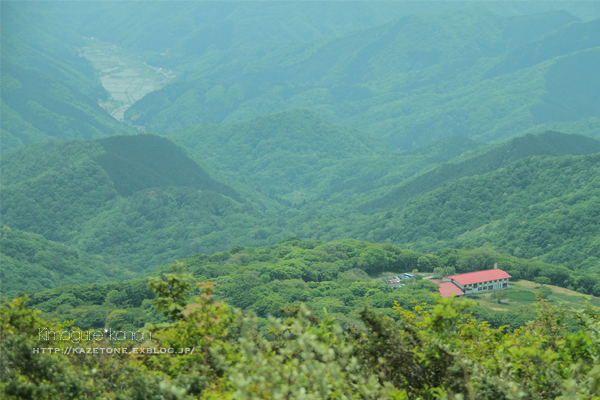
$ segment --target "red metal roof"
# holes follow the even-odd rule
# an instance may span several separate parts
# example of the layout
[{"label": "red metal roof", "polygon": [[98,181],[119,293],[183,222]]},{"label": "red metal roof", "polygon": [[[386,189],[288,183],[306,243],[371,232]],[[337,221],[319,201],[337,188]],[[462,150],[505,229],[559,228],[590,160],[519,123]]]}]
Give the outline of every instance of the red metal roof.
[{"label": "red metal roof", "polygon": [[440,282],[442,283],[438,283],[441,297],[447,297],[460,296],[465,294],[459,287],[452,282]]},{"label": "red metal roof", "polygon": [[511,278],[509,274],[502,270],[498,269],[493,269],[489,270],[468,273],[456,275],[448,276],[443,279],[451,279],[457,282],[462,285],[465,285],[502,279]]}]

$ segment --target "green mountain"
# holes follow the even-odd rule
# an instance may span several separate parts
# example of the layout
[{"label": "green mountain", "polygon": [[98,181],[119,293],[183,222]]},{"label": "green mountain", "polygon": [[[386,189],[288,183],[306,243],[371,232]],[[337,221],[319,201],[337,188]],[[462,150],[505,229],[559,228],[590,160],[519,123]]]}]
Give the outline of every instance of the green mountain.
[{"label": "green mountain", "polygon": [[[260,58],[239,53],[232,57],[199,59],[189,71],[184,71],[174,82],[142,99],[127,111],[125,118],[133,123],[163,133],[170,133],[188,125],[203,123],[232,123],[287,109],[306,108],[331,121],[370,131],[383,137],[395,148],[406,149],[457,134],[485,141],[497,141],[528,132],[554,128],[589,135],[597,134],[598,116],[593,105],[569,120],[544,111],[543,105],[555,97],[556,82],[562,82],[563,88],[578,80],[577,76],[593,74],[593,70],[575,61],[570,69],[562,66],[565,62],[560,54],[532,65],[495,76],[489,72],[515,54],[519,54],[520,48],[550,35],[566,42],[565,47],[594,52],[594,40],[571,46],[573,25],[584,31],[594,31],[595,21],[583,23],[565,12],[553,12],[539,15],[512,17],[476,10],[453,10],[435,14],[415,15],[339,37],[318,39],[264,52]],[[594,56],[578,56],[572,53],[569,57],[591,57],[585,65],[594,65]],[[595,99],[592,88],[589,95],[581,95],[582,101]]]},{"label": "green mountain", "polygon": [[81,250],[111,258],[115,251],[117,262],[133,270],[147,269],[169,260],[201,251],[212,252],[224,248],[232,240],[248,243],[266,243],[267,234],[256,230],[271,220],[261,210],[273,202],[237,184],[253,203],[246,201],[234,188],[212,178],[205,168],[189,157],[185,151],[167,139],[155,135],[141,134],[78,142],[45,142],[19,149],[6,155],[2,162],[3,198],[1,209],[4,223],[12,227],[40,234],[49,239],[77,246]]},{"label": "green mountain", "polygon": [[386,142],[370,134],[341,126],[332,125],[309,111],[294,110],[231,125],[201,125],[185,129],[174,134],[171,138],[191,151],[193,155],[239,181],[265,193],[276,195],[288,194],[298,190],[303,190],[318,183],[322,170],[337,164],[344,160],[370,156],[381,156],[395,153]]},{"label": "green mountain", "polygon": [[322,240],[343,236],[398,244],[425,251],[431,251],[446,247],[460,248],[487,247],[523,258],[538,259],[550,263],[564,265],[572,269],[598,273],[600,269],[600,256],[598,244],[600,239],[599,212],[600,155],[593,154],[585,156],[535,156],[522,159],[492,172],[449,181],[438,188],[408,200],[405,205],[368,216],[357,214],[329,216],[321,214],[314,221],[301,224],[295,232],[302,237],[316,237]]},{"label": "green mountain", "polygon": [[3,295],[7,297],[13,296],[20,292],[38,292],[64,285],[78,285],[130,279],[135,275],[120,265],[111,265],[109,260],[97,255],[92,255],[79,250],[75,247],[56,242],[49,241],[39,235],[12,229],[3,225],[0,229],[0,256],[2,267],[0,274],[0,286]]},{"label": "green mountain", "polygon": [[336,193],[350,190],[354,193],[361,193],[398,183],[432,164],[446,161],[483,144],[461,137],[453,137],[407,152],[400,153],[394,150],[383,140],[373,135],[340,125],[333,125],[306,110],[293,110],[230,125],[198,125],[178,131],[169,137],[189,150],[193,155],[235,179],[259,191],[295,204],[329,199]]},{"label": "green mountain", "polygon": [[394,208],[419,195],[431,191],[447,182],[469,176],[481,175],[498,169],[520,159],[535,155],[561,156],[566,155],[586,155],[600,152],[600,141],[580,135],[570,135],[549,131],[536,136],[530,134],[516,138],[502,144],[484,148],[475,153],[469,153],[440,165],[426,172],[418,174],[394,188],[387,194],[362,206],[363,211]]},{"label": "green mountain", "polygon": [[[45,18],[35,14],[28,15],[13,4],[3,6],[2,47],[1,61],[2,107],[2,148],[3,152],[36,142],[52,138],[64,140],[96,138],[109,135],[132,133],[131,129],[115,120],[98,105],[98,100],[107,98],[107,93],[101,85],[91,65],[78,55],[75,47],[83,43],[80,37],[72,32],[62,30],[59,25],[54,27]],[[50,32],[39,27],[52,27]]]}]

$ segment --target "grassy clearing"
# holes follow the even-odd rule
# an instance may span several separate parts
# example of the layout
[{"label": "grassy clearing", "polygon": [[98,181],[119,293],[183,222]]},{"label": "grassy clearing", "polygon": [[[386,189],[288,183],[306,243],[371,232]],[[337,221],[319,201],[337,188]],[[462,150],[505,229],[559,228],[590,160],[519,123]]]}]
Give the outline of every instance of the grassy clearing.
[{"label": "grassy clearing", "polygon": [[[494,311],[511,312],[520,312],[525,308],[529,309],[536,300],[536,294],[540,288],[539,284],[529,281],[521,280],[519,281],[510,283],[511,288],[506,290],[507,299],[503,300],[499,304],[496,299],[491,298],[491,293],[469,296],[472,299],[476,301],[482,306]],[[549,302],[555,304],[563,304],[568,307],[580,308],[584,306],[588,298],[593,306],[600,306],[600,298],[592,296],[587,296],[577,292],[551,285],[544,285],[552,289],[553,294],[549,297]]]}]

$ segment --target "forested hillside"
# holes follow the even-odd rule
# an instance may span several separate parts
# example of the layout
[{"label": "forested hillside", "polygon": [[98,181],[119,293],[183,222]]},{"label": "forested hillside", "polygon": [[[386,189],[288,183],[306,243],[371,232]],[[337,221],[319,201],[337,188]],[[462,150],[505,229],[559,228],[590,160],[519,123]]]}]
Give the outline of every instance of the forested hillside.
[{"label": "forested hillside", "polygon": [[[270,52],[256,61],[251,57],[245,60],[242,55],[225,65],[210,63],[205,73],[199,68],[184,73],[169,86],[147,96],[128,110],[125,117],[136,124],[165,134],[185,126],[200,123],[231,123],[286,109],[307,108],[333,122],[342,123],[379,134],[396,148],[406,149],[454,134],[460,134],[482,140],[499,140],[524,132],[558,127],[575,132],[598,135],[597,107],[585,107],[579,112],[567,116],[550,111],[560,101],[565,90],[581,102],[594,104],[597,100],[593,70],[595,41],[579,42],[571,31],[594,32],[597,21],[582,23],[566,13],[556,12],[536,16],[506,17],[482,10],[452,11],[422,16],[412,16],[340,37],[307,42]],[[520,46],[536,46],[536,40],[565,42],[565,48],[583,51],[582,55],[570,54],[578,60],[571,62],[557,54],[541,53],[547,56],[533,61],[514,61],[521,54],[530,54]],[[579,81],[591,83],[589,90],[576,90]],[[432,92],[434,87],[443,88],[443,94]],[[538,39],[548,34],[553,39]],[[508,63],[516,67],[502,67]]]},{"label": "forested hillside", "polygon": [[[246,201],[235,189],[212,178],[205,169],[169,140],[155,135],[143,134],[131,136],[117,136],[99,140],[63,143],[55,141],[37,144],[7,154],[2,162],[3,198],[1,209],[4,223],[10,227],[37,233],[49,239],[77,246],[80,250],[112,258],[114,253],[118,263],[136,271],[151,269],[164,262],[201,251],[210,253],[238,242],[237,236],[244,244],[263,243],[267,239],[257,225],[274,225],[274,219],[261,211],[270,203],[260,195],[240,186],[241,190],[250,194]],[[281,241],[290,234],[282,234]]]},{"label": "forested hillside", "polygon": [[21,146],[53,138],[62,140],[85,139],[133,132],[129,128],[117,122],[98,105],[98,100],[106,98],[108,94],[101,85],[91,66],[77,54],[76,46],[81,46],[83,42],[76,34],[55,23],[50,23],[48,16],[32,15],[10,4],[3,4],[2,13],[2,104],[2,151],[12,150]]},{"label": "forested hillside", "polygon": [[265,193],[276,195],[285,194],[315,186],[322,180],[323,170],[336,165],[345,160],[363,157],[392,155],[394,151],[382,140],[368,133],[328,123],[314,114],[307,111],[289,111],[233,125],[202,125],[182,130],[171,136],[174,140],[192,151],[195,156],[232,177]]},{"label": "forested hillside", "polygon": [[10,297],[24,292],[33,293],[65,285],[79,285],[89,283],[102,283],[123,280],[133,278],[134,274],[122,266],[112,263],[110,259],[86,253],[73,246],[68,246],[62,243],[49,241],[38,235],[2,226],[0,233],[0,260],[2,267],[0,274],[0,285],[2,289],[2,295]]},{"label": "forested hillside", "polygon": [[339,125],[332,125],[311,112],[295,110],[275,114],[232,125],[199,125],[178,131],[169,137],[189,149],[196,157],[255,189],[293,202],[308,201],[329,196],[334,193],[351,190],[355,193],[365,192],[378,187],[390,186],[403,180],[430,165],[449,160],[484,144],[461,137],[453,137],[407,152],[396,152],[384,141],[376,136]]},{"label": "forested hillside", "polygon": [[[600,297],[600,275],[570,271],[566,268],[496,253],[487,249],[465,250],[444,249],[433,254],[425,254],[391,245],[348,240],[323,243],[309,240],[290,239],[273,246],[254,248],[238,246],[212,255],[199,254],[172,265],[163,266],[151,276],[185,271],[199,281],[210,281],[217,284],[214,292],[217,299],[244,310],[252,310],[265,324],[269,316],[285,316],[284,310],[303,304],[319,318],[334,317],[344,328],[359,324],[361,310],[366,306],[380,314],[395,318],[392,309],[395,301],[404,308],[410,308],[413,301],[432,303],[438,292],[438,286],[424,279],[395,290],[382,281],[370,278],[382,272],[408,272],[416,270],[431,274],[440,267],[457,274],[493,268],[495,263],[516,278],[532,280],[544,277],[550,284],[576,289],[583,294],[591,294]],[[63,320],[76,319],[82,329],[101,328],[107,323],[115,329],[120,324],[128,329],[162,321],[150,301],[156,299],[146,287],[147,279],[140,279],[127,282],[98,285],[67,286],[31,294],[31,306],[42,310],[46,315]],[[482,307],[473,307],[474,315],[489,322],[495,327],[506,324],[516,328],[526,323],[534,315],[521,309],[520,313],[498,312]],[[600,304],[596,298],[593,304]]]},{"label": "forested hillside", "polygon": [[[486,147],[456,138],[399,155],[377,141],[364,144],[369,135],[328,124],[307,112],[283,114],[225,128],[196,127],[206,144],[200,151],[189,130],[175,136],[212,165],[199,164],[168,139],[153,135],[118,136],[94,141],[38,144],[6,155],[3,165],[3,221],[12,228],[31,231],[110,259],[114,251],[117,262],[135,271],[150,270],[159,264],[198,252],[210,253],[231,247],[272,244],[292,236],[332,240],[343,237],[395,243],[428,251],[446,247],[488,247],[525,258],[538,257],[548,262],[598,272],[598,229],[593,210],[597,210],[598,162],[599,142],[582,136],[552,132],[514,139],[504,144]],[[314,139],[309,147],[293,133],[320,134],[330,142]],[[288,120],[285,130],[275,129],[273,121]],[[228,183],[212,168],[219,168],[230,176]],[[247,184],[249,188],[233,180],[237,172],[238,180]],[[275,196],[273,201],[259,192]]]}]

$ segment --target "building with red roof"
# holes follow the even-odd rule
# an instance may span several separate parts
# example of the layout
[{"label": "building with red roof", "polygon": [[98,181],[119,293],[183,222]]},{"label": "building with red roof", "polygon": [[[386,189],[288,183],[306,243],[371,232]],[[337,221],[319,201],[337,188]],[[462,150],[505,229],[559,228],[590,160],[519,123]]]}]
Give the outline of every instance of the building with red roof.
[{"label": "building with red roof", "polygon": [[496,268],[494,269],[474,272],[456,275],[447,276],[442,279],[442,283],[451,283],[458,287],[464,294],[474,294],[487,292],[495,290],[504,289],[508,288],[508,282],[511,277],[509,274],[502,270]]},{"label": "building with red roof", "polygon": [[444,282],[434,279],[429,280],[438,284],[439,288],[440,296],[445,298],[446,297],[452,297],[456,296],[460,297],[465,294],[459,287],[452,282]]}]

